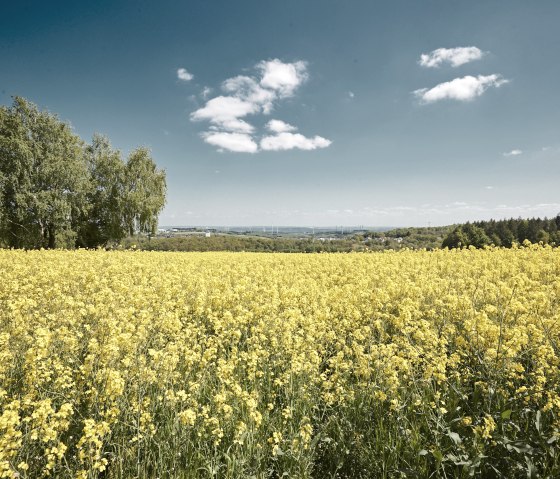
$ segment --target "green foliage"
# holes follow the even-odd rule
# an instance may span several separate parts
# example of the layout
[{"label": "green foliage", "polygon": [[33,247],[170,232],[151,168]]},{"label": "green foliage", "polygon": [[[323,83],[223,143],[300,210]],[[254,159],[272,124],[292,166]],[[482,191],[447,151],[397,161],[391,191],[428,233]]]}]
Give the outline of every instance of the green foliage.
[{"label": "green foliage", "polygon": [[129,237],[122,242],[123,247],[130,247],[134,244],[137,249],[161,251],[236,251],[259,252],[302,252],[306,253],[331,252],[375,251],[393,249],[434,249],[439,247],[444,236],[450,231],[451,226],[424,228],[399,228],[383,232],[375,231],[366,231],[350,235],[327,234],[327,238],[314,237],[300,238],[285,236],[268,237],[264,236],[237,234],[213,234],[209,237],[205,237],[201,231],[196,234],[190,234],[172,233],[167,237],[160,235],[153,238],[139,237]]},{"label": "green foliage", "polygon": [[165,175],[161,170],[157,170],[156,166],[151,157],[148,148],[138,148],[132,152],[128,159],[125,170],[125,184],[123,210],[124,220],[128,233],[132,235],[136,231],[142,233],[155,234],[157,227],[157,217],[165,203],[166,184]]},{"label": "green foliage", "polygon": [[215,251],[278,252],[292,253],[299,252],[309,253],[328,252],[340,252],[363,251],[366,247],[351,240],[322,241],[307,239],[281,238],[270,238],[253,236],[227,235],[213,235],[209,238],[198,235],[193,235],[167,238],[159,237],[149,239],[144,237],[127,238],[121,244],[126,248],[134,247],[142,250],[161,251]]},{"label": "green foliage", "polygon": [[520,244],[527,240],[532,243],[555,244],[560,244],[560,214],[552,219],[545,218],[517,219],[480,221],[457,226],[446,236],[442,243],[442,247],[455,248],[473,246],[480,248],[489,245],[509,247],[516,243]]},{"label": "green foliage", "polygon": [[119,152],[112,149],[107,138],[95,134],[91,145],[87,145],[74,133],[69,125],[47,111],[40,111],[36,105],[20,97],[15,97],[11,107],[0,107],[0,246],[21,248],[92,247],[120,241],[127,233],[142,232],[154,232],[157,226],[157,218],[165,202],[165,173],[157,169],[148,151],[143,148],[133,151],[125,165]]},{"label": "green foliage", "polygon": [[369,250],[398,249],[408,248],[413,249],[425,249],[432,250],[440,247],[442,241],[450,232],[453,227],[447,226],[440,226],[436,227],[420,227],[398,228],[382,232],[367,232],[363,235]]},{"label": "green foliage", "polygon": [[473,246],[480,248],[491,244],[491,240],[485,232],[483,228],[468,223],[458,227],[444,239],[442,246],[452,248]]},{"label": "green foliage", "polygon": [[22,98],[16,97],[11,108],[2,107],[0,128],[1,210],[1,231],[4,242],[8,246],[32,248],[40,247],[71,246],[78,217],[87,211],[88,205],[84,200],[87,184],[87,174],[83,158],[83,145],[80,139],[72,133],[70,126],[48,112],[40,112],[36,106]]},{"label": "green foliage", "polygon": [[78,245],[84,247],[93,247],[97,245],[104,245],[111,241],[120,241],[126,234],[122,213],[124,205],[125,165],[121,158],[120,152],[113,150],[108,139],[100,135],[94,135],[91,145],[87,146],[85,153],[90,180],[90,187],[88,191],[87,198],[91,208],[87,215],[83,216],[80,226]]},{"label": "green foliage", "polygon": [[467,236],[464,232],[461,227],[458,227],[449,234],[444,240],[441,247],[455,248],[459,248],[464,246],[468,246],[469,240]]}]

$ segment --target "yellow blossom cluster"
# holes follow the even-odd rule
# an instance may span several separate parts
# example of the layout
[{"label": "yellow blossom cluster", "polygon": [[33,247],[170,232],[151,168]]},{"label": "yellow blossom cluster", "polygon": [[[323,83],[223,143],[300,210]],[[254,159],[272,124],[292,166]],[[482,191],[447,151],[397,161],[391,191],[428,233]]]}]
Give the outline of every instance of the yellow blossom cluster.
[{"label": "yellow blossom cluster", "polygon": [[315,477],[350,466],[345,457],[373,448],[373,435],[406,438],[394,446],[405,448],[426,468],[437,468],[446,459],[438,451],[448,445],[467,455],[467,445],[485,457],[512,421],[530,420],[527,411],[538,412],[538,427],[552,438],[559,436],[560,418],[560,249],[530,245],[511,249],[417,251],[341,254],[171,253],[131,251],[0,251],[0,477],[214,477]]}]

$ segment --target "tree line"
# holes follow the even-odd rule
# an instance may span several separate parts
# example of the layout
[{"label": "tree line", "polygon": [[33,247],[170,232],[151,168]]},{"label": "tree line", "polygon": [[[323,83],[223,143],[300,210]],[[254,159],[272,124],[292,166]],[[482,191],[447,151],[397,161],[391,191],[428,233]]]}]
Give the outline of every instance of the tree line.
[{"label": "tree line", "polygon": [[210,237],[195,235],[168,238],[162,237],[157,237],[150,240],[144,237],[134,238],[126,238],[121,244],[125,249],[133,246],[138,249],[153,251],[179,251],[188,252],[193,251],[202,252],[206,251],[255,252],[311,253],[330,252],[341,252],[364,251],[366,246],[355,241],[351,238],[332,241],[323,241],[310,239],[288,238],[278,237],[272,238],[252,236],[217,234]]},{"label": "tree line", "polygon": [[443,240],[442,247],[455,248],[469,246],[480,248],[489,245],[509,247],[516,243],[520,244],[527,240],[533,243],[539,243],[560,245],[560,214],[553,218],[547,218],[515,219],[479,221],[456,226]]},{"label": "tree line", "polygon": [[40,110],[36,105],[21,97],[15,97],[11,106],[0,106],[0,246],[20,248],[51,248],[92,247],[105,246],[138,232],[152,234],[156,233],[158,216],[165,204],[166,192],[166,179],[164,171],[158,169],[147,148],[141,147],[135,149],[124,159],[119,151],[112,147],[107,137],[95,133],[90,144],[85,142],[73,132],[70,125],[49,112]]}]

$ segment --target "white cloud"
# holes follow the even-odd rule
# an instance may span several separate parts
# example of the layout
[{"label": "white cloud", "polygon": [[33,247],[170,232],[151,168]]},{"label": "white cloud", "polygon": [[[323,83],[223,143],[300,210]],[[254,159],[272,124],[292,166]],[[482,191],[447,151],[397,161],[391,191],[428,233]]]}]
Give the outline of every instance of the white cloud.
[{"label": "white cloud", "polygon": [[[251,115],[270,114],[277,102],[294,95],[298,87],[308,79],[306,62],[301,61],[285,63],[277,59],[260,62],[255,66],[255,75],[240,75],[226,79],[221,86],[224,94],[208,100],[204,106],[191,113],[190,117],[192,121],[208,121],[211,125],[207,131],[201,135],[204,141],[217,147],[221,150],[256,153],[259,149],[258,140],[252,136],[256,129],[243,118]],[[274,134],[261,138],[260,148],[265,150],[287,150],[296,148],[305,150],[329,147],[331,141],[319,136],[308,138],[298,133],[292,133],[298,128],[280,120],[270,120],[265,127]],[[201,94],[205,99],[212,91],[206,86]]]},{"label": "white cloud", "polygon": [[[191,114],[191,119],[195,121],[200,120],[207,120],[218,126],[226,120],[245,117],[250,114],[264,113],[268,114],[272,111],[274,103],[278,99],[293,95],[296,89],[307,77],[305,62],[285,63],[277,59],[264,61],[256,65],[256,70],[262,74],[260,79],[245,75],[241,75],[227,79],[222,84],[222,90],[229,95],[216,97],[207,101],[206,105]],[[210,90],[205,88],[202,94],[209,94]]]},{"label": "white cloud", "polygon": [[229,132],[206,132],[201,135],[205,142],[218,147],[219,151],[228,150],[233,152],[254,153],[258,151],[258,146],[251,136],[245,133]]},{"label": "white cloud", "polygon": [[308,78],[306,62],[300,61],[292,63],[285,63],[277,59],[266,61],[262,61],[256,67],[262,72],[262,77],[260,82],[261,86],[271,89],[277,92],[280,97],[287,97],[292,96],[295,90]]},{"label": "white cloud", "polygon": [[287,123],[280,120],[272,119],[274,120],[271,120],[267,123],[266,128],[270,131],[277,133],[288,132],[297,130],[297,128]]},{"label": "white cloud", "polygon": [[369,217],[381,216],[394,218],[403,217],[414,218],[429,218],[441,224],[448,224],[456,222],[514,217],[546,216],[552,217],[560,210],[560,203],[549,203],[514,205],[499,204],[493,205],[482,202],[476,203],[454,202],[447,204],[440,204],[416,206],[367,207],[355,212],[356,216]]},{"label": "white cloud", "polygon": [[462,101],[469,101],[483,94],[488,88],[493,87],[497,88],[510,81],[497,74],[492,75],[464,76],[466,77],[456,78],[448,82],[441,83],[430,89],[425,88],[413,91],[414,95],[424,103],[430,103],[446,99],[450,99]]},{"label": "white cloud", "polygon": [[522,150],[518,149],[514,149],[510,151],[503,153],[503,156],[508,157],[521,155],[523,152]]},{"label": "white cloud", "polygon": [[453,67],[457,67],[475,60],[481,59],[486,54],[478,48],[473,46],[468,47],[446,48],[439,48],[427,54],[422,54],[418,63],[423,67],[432,68],[440,67],[443,63],[448,63]]},{"label": "white cloud", "polygon": [[283,132],[273,136],[267,136],[261,139],[260,145],[263,150],[274,151],[295,149],[308,150],[313,150],[319,148],[327,148],[332,142],[329,140],[319,136],[308,138],[298,133]]},{"label": "white cloud", "polygon": [[223,96],[218,96],[208,101],[204,107],[197,110],[191,114],[192,120],[206,120],[215,121],[218,123],[227,120],[246,116],[251,113],[258,111],[258,107],[252,103],[235,97]]},{"label": "white cloud", "polygon": [[238,76],[228,79],[222,83],[222,87],[224,91],[232,94],[236,97],[254,104],[260,108],[262,108],[263,113],[267,114],[271,112],[273,107],[273,103],[276,98],[276,92],[261,87],[253,78],[246,76]]},{"label": "white cloud", "polygon": [[246,121],[239,119],[231,119],[229,120],[225,120],[219,124],[219,127],[215,126],[211,126],[210,129],[214,131],[218,131],[223,130],[232,132],[247,133],[249,134],[254,132],[254,127]]},{"label": "white cloud", "polygon": [[350,98],[354,98],[355,96],[354,92],[350,91],[349,90],[348,95]]},{"label": "white cloud", "polygon": [[201,94],[202,98],[205,100],[208,98],[212,91],[212,88],[205,86],[202,91]]},{"label": "white cloud", "polygon": [[190,73],[184,68],[179,68],[177,71],[177,78],[183,81],[189,81],[193,79],[194,77],[194,75]]}]

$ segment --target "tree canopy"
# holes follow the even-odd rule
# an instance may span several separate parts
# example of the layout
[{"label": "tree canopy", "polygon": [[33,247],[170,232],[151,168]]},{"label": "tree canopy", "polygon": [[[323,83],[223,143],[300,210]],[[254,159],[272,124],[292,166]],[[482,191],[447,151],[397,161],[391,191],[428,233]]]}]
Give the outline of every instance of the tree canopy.
[{"label": "tree canopy", "polygon": [[119,241],[127,235],[137,232],[156,233],[157,219],[165,203],[166,189],[165,173],[156,166],[148,149],[139,148],[131,152],[125,162],[118,150],[113,149],[108,139],[96,134],[89,145],[72,131],[70,125],[49,112],[40,110],[37,106],[21,97],[15,97],[11,106],[0,106],[0,245],[16,248],[95,247]]},{"label": "tree canopy", "polygon": [[511,247],[515,243],[522,244],[526,239],[533,243],[541,242],[545,244],[560,244],[560,214],[551,219],[545,218],[515,219],[480,221],[456,226],[444,239],[442,246],[452,248],[474,246],[478,248],[488,245]]}]

